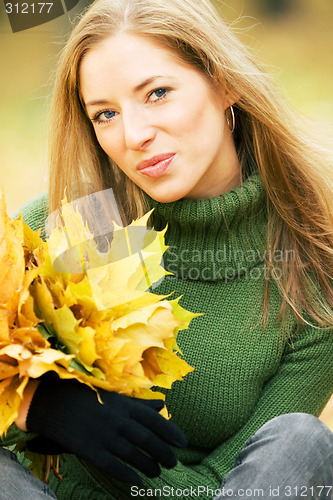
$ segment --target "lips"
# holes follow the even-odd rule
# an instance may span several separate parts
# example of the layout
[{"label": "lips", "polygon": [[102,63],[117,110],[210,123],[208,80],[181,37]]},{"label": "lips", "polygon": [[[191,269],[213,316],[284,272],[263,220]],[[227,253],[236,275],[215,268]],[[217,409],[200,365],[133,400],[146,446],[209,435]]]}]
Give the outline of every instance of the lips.
[{"label": "lips", "polygon": [[151,177],[158,177],[164,174],[168,168],[175,156],[175,153],[165,153],[163,154],[157,155],[147,160],[142,161],[136,166],[136,170],[145,175]]}]

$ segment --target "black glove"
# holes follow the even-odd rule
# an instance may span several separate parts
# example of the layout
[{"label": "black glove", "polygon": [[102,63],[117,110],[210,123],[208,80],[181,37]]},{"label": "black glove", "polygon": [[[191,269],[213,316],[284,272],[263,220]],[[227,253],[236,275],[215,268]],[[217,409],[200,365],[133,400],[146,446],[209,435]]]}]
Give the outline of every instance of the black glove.
[{"label": "black glove", "polygon": [[96,392],[87,386],[75,380],[47,379],[42,379],[32,399],[26,421],[27,429],[51,440],[57,443],[69,452],[89,461],[98,469],[120,480],[139,485],[141,481],[137,473],[127,465],[131,465],[149,477],[157,477],[160,472],[159,464],[167,468],[176,466],[177,459],[168,444],[182,447],[186,447],[186,439],[181,430],[158,413],[163,407],[163,400],[146,400],[129,397],[116,393],[98,389],[103,405],[98,401]]},{"label": "black glove", "polygon": [[42,436],[37,437],[27,441],[26,446],[27,449],[32,452],[47,455],[57,455],[69,452],[64,447],[52,440]]}]

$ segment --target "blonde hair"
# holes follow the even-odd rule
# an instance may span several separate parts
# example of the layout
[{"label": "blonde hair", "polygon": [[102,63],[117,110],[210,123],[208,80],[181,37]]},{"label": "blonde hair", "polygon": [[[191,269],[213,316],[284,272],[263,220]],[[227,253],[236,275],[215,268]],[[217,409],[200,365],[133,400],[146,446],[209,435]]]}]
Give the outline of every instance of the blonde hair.
[{"label": "blonde hair", "polygon": [[[251,55],[222,19],[208,0],[97,0],[83,14],[62,52],[56,76],[51,115],[50,162],[50,211],[58,208],[66,186],[69,200],[92,191],[112,187],[123,212],[122,217],[128,221],[143,214],[146,208],[141,190],[120,171],[99,146],[80,97],[79,69],[81,60],[89,49],[106,38],[120,32],[127,32],[149,37],[161,45],[175,51],[185,61],[207,76],[216,88],[238,97],[236,105],[236,126],[234,140],[245,178],[255,169],[259,171],[267,196],[268,223],[267,244],[268,265],[272,272],[277,263],[272,261],[275,252],[293,250],[293,260],[281,262],[282,280],[276,280],[282,294],[281,318],[289,304],[299,324],[309,318],[321,326],[333,326],[332,258],[333,254],[333,179],[331,157],[309,134],[309,128],[290,108],[272,83],[271,77],[262,71]],[[264,316],[267,321],[270,280],[267,280],[264,303]]]}]

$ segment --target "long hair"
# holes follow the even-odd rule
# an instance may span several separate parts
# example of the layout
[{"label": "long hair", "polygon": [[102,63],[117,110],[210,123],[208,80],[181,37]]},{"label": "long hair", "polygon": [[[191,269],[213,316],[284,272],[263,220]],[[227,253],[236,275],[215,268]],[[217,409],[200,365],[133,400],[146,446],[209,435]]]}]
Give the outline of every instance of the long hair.
[{"label": "long hair", "polygon": [[[82,59],[89,49],[108,37],[123,32],[146,36],[160,45],[176,52],[179,57],[206,76],[215,88],[237,97],[234,139],[244,178],[255,169],[259,171],[267,196],[268,226],[267,234],[268,266],[272,278],[277,265],[273,260],[277,251],[292,252],[293,259],[281,261],[282,278],[275,280],[283,297],[280,317],[284,317],[288,303],[299,323],[310,320],[320,326],[332,327],[333,323],[332,259],[333,255],[333,173],[330,152],[319,145],[319,141],[310,135],[311,127],[294,112],[277,90],[270,76],[264,72],[208,0],[96,0],[82,15],[62,52],[56,75],[51,114],[50,159],[50,211],[58,208],[66,186],[68,200],[97,190],[112,187],[125,220],[129,221],[143,214],[145,210],[143,192],[115,165],[99,146],[92,126],[86,115],[80,94],[79,70]],[[264,317],[267,321],[270,279],[267,279],[264,301]]]}]

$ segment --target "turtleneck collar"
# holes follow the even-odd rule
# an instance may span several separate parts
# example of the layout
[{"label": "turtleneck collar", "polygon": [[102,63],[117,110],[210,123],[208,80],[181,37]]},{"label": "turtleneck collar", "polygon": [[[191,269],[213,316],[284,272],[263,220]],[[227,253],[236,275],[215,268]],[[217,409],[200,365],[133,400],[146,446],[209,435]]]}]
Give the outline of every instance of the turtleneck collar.
[{"label": "turtleneck collar", "polygon": [[151,223],[158,231],[168,226],[165,237],[166,243],[169,247],[163,257],[163,267],[182,279],[213,281],[233,279],[242,275],[262,262],[265,256],[267,216],[265,191],[259,173],[254,173],[244,181],[241,185],[222,195],[206,199],[193,200],[184,198],[170,203],[160,203],[147,196],[149,206],[154,209],[151,219]]}]

